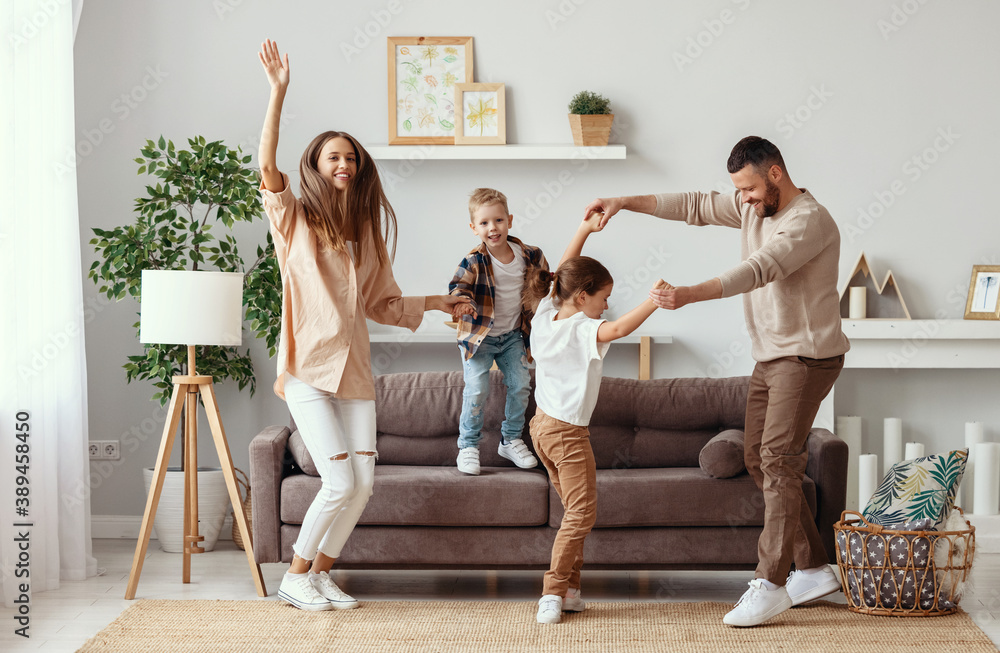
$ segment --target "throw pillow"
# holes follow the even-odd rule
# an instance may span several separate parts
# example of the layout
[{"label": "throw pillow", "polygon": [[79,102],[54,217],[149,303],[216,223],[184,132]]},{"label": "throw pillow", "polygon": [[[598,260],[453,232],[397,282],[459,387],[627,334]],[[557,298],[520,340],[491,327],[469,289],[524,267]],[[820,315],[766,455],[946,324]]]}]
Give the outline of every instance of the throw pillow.
[{"label": "throw pillow", "polygon": [[309,452],[298,430],[295,430],[291,435],[288,442],[288,447],[295,463],[305,474],[313,476],[319,476],[319,473]]},{"label": "throw pillow", "polygon": [[721,432],[707,442],[699,453],[699,465],[706,474],[715,478],[728,478],[736,476],[745,470],[744,453],[744,434],[743,430],[730,429]]},{"label": "throw pillow", "polygon": [[967,448],[900,462],[891,467],[863,511],[863,515],[869,522],[885,526],[904,523],[926,518],[932,520],[931,528],[938,530],[947,518],[953,507],[958,486],[963,476],[968,456]]}]

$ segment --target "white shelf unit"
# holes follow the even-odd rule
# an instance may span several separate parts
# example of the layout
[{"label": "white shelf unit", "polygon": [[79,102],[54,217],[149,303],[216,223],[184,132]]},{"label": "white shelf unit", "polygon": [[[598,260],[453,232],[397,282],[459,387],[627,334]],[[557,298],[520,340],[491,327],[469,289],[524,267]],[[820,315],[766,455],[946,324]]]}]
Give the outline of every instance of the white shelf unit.
[{"label": "white shelf unit", "polygon": [[875,369],[953,369],[1000,368],[1000,321],[988,321],[953,319],[933,320],[850,320],[844,319],[842,329],[851,341],[852,346],[846,357],[845,367]]},{"label": "white shelf unit", "polygon": [[406,160],[410,161],[435,160],[620,160],[626,159],[626,146],[622,144],[612,144],[596,147],[584,147],[567,144],[518,144],[496,145],[397,145],[375,144],[365,148],[375,160]]}]

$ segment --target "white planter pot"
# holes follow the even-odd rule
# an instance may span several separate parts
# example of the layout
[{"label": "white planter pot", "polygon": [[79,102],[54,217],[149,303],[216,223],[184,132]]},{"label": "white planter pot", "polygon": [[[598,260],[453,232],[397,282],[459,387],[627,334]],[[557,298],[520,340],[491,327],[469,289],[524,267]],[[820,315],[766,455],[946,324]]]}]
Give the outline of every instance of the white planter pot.
[{"label": "white planter pot", "polygon": [[[184,474],[179,467],[169,467],[165,476],[153,528],[153,537],[157,538],[164,552],[183,553],[184,523]],[[200,545],[207,551],[213,550],[222,528],[230,503],[224,475],[221,468],[199,468],[197,476],[198,480],[198,498],[199,534],[205,538]],[[143,472],[146,491],[148,498],[153,476],[154,468],[145,468]]]}]

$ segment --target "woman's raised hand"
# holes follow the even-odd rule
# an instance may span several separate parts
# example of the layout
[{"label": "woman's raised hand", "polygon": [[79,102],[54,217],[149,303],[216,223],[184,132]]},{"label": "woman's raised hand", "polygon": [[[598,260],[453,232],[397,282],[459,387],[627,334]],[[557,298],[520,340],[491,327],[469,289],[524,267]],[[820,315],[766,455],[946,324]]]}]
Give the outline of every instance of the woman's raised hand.
[{"label": "woman's raised hand", "polygon": [[283,63],[278,50],[277,44],[269,39],[261,45],[261,50],[258,54],[259,58],[272,88],[281,89],[287,88],[289,81],[289,66],[288,55],[286,52]]}]

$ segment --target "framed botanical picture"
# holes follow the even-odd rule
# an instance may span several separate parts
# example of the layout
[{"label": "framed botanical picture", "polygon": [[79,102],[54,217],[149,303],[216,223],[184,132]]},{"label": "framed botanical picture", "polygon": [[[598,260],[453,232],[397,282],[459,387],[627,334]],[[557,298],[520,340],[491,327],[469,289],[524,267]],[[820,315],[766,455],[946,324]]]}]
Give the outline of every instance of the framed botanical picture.
[{"label": "framed botanical picture", "polygon": [[456,124],[455,133],[455,144],[506,144],[505,121],[505,86],[501,83],[457,83],[455,87]]},{"label": "framed botanical picture", "polygon": [[473,37],[387,37],[388,68],[388,141],[389,145],[408,144],[454,144],[456,113],[454,85],[473,81]]},{"label": "framed botanical picture", "polygon": [[1000,320],[1000,265],[975,265],[972,272],[964,319]]}]

